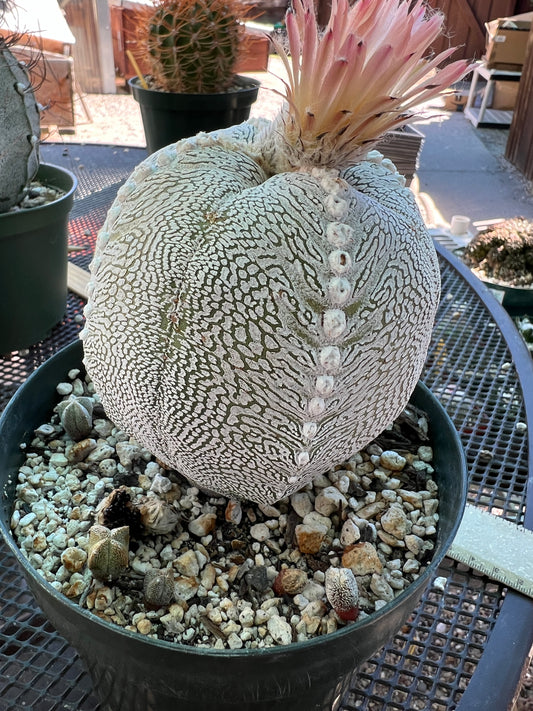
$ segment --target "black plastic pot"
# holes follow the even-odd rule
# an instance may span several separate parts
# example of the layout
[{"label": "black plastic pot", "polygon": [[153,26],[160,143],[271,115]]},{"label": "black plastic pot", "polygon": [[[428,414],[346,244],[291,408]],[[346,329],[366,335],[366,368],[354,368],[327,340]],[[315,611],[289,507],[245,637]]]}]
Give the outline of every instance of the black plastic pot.
[{"label": "black plastic pot", "polygon": [[464,252],[464,248],[460,248],[453,251],[471,270],[475,276],[479,278],[491,292],[496,299],[505,309],[512,316],[533,316],[533,287],[519,287],[494,280],[480,274],[478,270],[465,262],[463,258]]},{"label": "black plastic pot", "polygon": [[337,710],[355,667],[369,658],[394,635],[414,608],[454,537],[461,518],[466,497],[466,465],[460,441],[453,425],[439,403],[425,386],[419,384],[411,401],[428,412],[435,454],[434,462],[440,489],[440,514],[437,544],[432,562],[415,583],[375,614],[326,636],[287,646],[253,651],[200,649],[145,638],[101,620],[60,594],[40,577],[21,554],[10,533],[9,525],[13,494],[22,457],[19,444],[30,439],[34,428],[46,421],[57,398],[55,387],[69,369],[81,367],[82,351],[80,343],[75,343],[60,352],[39,368],[17,392],[0,420],[0,451],[1,531],[21,566],[27,581],[40,606],[56,628],[77,650],[86,663],[105,711],[324,711]]},{"label": "black plastic pot", "polygon": [[238,75],[234,79],[238,87],[223,93],[203,94],[171,93],[141,88],[138,77],[134,77],[128,81],[134,98],[139,102],[147,145],[148,152],[152,153],[167,145],[196,134],[201,131],[209,132],[218,129],[226,128],[244,121],[249,117],[251,106],[257,98],[260,83],[256,80]]},{"label": "black plastic pot", "polygon": [[62,319],[65,310],[67,293],[67,262],[68,216],[72,206],[77,180],[73,174],[62,168],[42,163],[35,179],[65,191],[64,195],[55,202],[38,207],[0,214],[0,340],[0,353],[5,353],[28,346],[41,340],[50,328]]},{"label": "black plastic pot", "polygon": [[517,287],[496,282],[485,278],[483,282],[491,291],[495,297],[502,305],[511,316],[526,315],[533,316],[533,287]]}]

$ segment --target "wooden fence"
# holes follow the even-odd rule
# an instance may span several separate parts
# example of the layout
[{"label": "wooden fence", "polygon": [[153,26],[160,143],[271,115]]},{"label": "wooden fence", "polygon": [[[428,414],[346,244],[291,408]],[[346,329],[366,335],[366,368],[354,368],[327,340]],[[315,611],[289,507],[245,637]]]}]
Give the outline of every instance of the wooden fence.
[{"label": "wooden fence", "polygon": [[438,52],[455,45],[458,49],[451,58],[453,60],[462,58],[471,59],[480,59],[484,52],[486,39],[485,22],[498,18],[512,15],[528,11],[531,7],[528,0],[526,2],[514,0],[429,0],[429,5],[435,9],[442,11],[446,18],[447,33],[433,47],[434,51]]},{"label": "wooden fence", "polygon": [[529,36],[527,51],[518,93],[517,101],[513,115],[513,119],[506,148],[505,157],[529,179],[533,181],[533,28]]}]

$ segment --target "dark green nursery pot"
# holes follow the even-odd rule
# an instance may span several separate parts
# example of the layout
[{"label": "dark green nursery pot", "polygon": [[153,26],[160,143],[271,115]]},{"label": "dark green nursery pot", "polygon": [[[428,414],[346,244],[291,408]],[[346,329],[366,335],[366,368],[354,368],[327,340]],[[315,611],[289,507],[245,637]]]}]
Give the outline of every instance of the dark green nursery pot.
[{"label": "dark green nursery pot", "polygon": [[53,203],[28,209],[0,214],[0,355],[29,346],[41,340],[52,327],[62,319],[65,311],[67,292],[67,262],[68,220],[78,179],[66,169],[42,163],[35,179],[64,191],[64,195]]},{"label": "dark green nursery pot", "polygon": [[417,385],[412,402],[427,412],[430,423],[437,480],[440,488],[440,515],[435,553],[431,563],[414,584],[372,616],[346,626],[332,634],[287,646],[253,651],[200,649],[144,638],[101,620],[58,593],[36,573],[21,554],[10,533],[9,524],[18,467],[22,459],[19,444],[31,439],[34,428],[47,421],[57,398],[55,387],[69,369],[82,367],[81,343],[75,343],[60,352],[39,368],[17,392],[0,420],[0,451],[1,531],[19,564],[38,603],[56,628],[76,649],[87,665],[104,711],[329,711],[338,707],[355,668],[369,658],[395,634],[413,610],[455,536],[465,506],[467,473],[464,455],[456,430],[440,404],[424,385]]},{"label": "dark green nursery pot", "polygon": [[252,104],[256,101],[260,84],[257,80],[237,75],[235,78],[238,88],[219,93],[204,94],[172,93],[143,88],[140,84],[137,76],[128,81],[132,94],[139,104],[149,154],[181,139],[191,137],[202,131],[208,132],[238,124],[248,119]]}]

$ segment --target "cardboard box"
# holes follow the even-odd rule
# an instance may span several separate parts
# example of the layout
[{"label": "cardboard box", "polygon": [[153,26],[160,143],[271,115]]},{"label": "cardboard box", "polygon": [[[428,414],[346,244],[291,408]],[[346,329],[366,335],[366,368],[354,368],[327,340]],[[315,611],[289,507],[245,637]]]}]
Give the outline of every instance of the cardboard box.
[{"label": "cardboard box", "polygon": [[464,91],[455,91],[452,93],[448,93],[444,95],[444,110],[449,111],[463,111],[466,105],[468,97],[468,92]]},{"label": "cardboard box", "polygon": [[506,111],[513,110],[515,106],[518,93],[519,83],[517,82],[499,81],[495,81],[494,85],[491,108],[495,110],[504,110]]},{"label": "cardboard box", "polygon": [[487,38],[485,58],[488,68],[501,69],[511,71],[520,71],[525,59],[526,49],[533,16],[533,12],[497,19],[484,24],[487,31]]}]

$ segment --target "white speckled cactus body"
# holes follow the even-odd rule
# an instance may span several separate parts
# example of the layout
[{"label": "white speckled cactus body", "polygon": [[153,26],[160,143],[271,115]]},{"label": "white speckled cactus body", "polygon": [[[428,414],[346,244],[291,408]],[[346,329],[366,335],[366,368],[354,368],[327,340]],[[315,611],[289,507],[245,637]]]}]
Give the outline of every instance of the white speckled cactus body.
[{"label": "white speckled cactus body", "polygon": [[24,190],[37,171],[39,164],[39,153],[40,115],[26,71],[9,50],[5,41],[0,36],[0,213],[7,211],[23,197]]},{"label": "white speckled cactus body", "polygon": [[[261,502],[274,502],[350,456],[382,431],[405,407],[422,369],[439,296],[439,274],[435,253],[413,197],[391,163],[369,149],[382,132],[381,128],[342,150],[316,123],[317,110],[298,109],[297,74],[286,59],[293,92],[289,88],[289,108],[274,125],[257,122],[179,142],[147,158],[121,189],[98,239],[84,341],[86,364],[109,415],[170,467],[174,467],[202,488]],[[297,41],[305,45],[312,5],[298,2],[287,20],[294,67]],[[330,25],[337,36],[355,12],[341,1],[334,3]],[[406,3],[390,0],[380,4],[401,10],[407,18]],[[358,12],[371,12],[373,3],[360,0]],[[418,91],[435,92],[435,77]],[[337,121],[347,114],[341,107],[333,112]],[[305,50],[297,71],[305,75]],[[386,128],[400,123],[394,111]],[[466,70],[455,63],[453,77]]]}]

